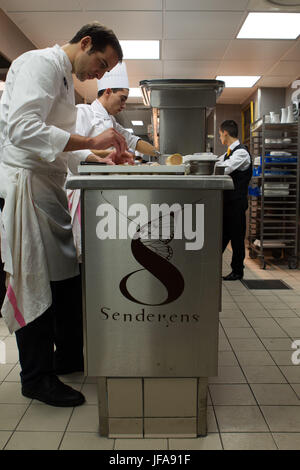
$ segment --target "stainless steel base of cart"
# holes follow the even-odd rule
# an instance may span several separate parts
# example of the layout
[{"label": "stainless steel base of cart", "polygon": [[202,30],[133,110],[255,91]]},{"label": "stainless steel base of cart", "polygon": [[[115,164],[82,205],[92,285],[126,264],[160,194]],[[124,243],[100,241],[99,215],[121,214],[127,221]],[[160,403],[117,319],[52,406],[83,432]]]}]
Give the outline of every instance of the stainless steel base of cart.
[{"label": "stainless steel base of cart", "polygon": [[206,434],[206,413],[207,377],[217,375],[218,357],[218,321],[221,308],[222,230],[222,191],[233,187],[232,179],[226,176],[143,175],[92,175],[70,178],[68,188],[81,188],[83,251],[84,325],[85,333],[85,375],[98,377],[100,434],[111,437],[193,437]]}]

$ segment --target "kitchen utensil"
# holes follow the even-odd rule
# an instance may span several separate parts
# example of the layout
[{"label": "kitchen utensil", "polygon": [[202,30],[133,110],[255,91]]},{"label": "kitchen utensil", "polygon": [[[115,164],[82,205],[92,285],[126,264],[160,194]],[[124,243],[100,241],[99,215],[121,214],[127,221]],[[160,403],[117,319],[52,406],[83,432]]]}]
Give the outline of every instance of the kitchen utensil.
[{"label": "kitchen utensil", "polygon": [[288,106],[288,111],[287,122],[289,123],[293,123],[294,121],[293,109],[293,105],[289,105],[291,106]]},{"label": "kitchen utensil", "polygon": [[281,111],[281,123],[286,123],[288,118],[288,108],[282,108]]},{"label": "kitchen utensil", "polygon": [[185,165],[186,171],[185,169],[185,174],[206,175],[212,175],[214,172],[215,163],[218,161],[218,157],[210,153],[203,153],[201,154],[197,154],[184,156],[183,159]]}]

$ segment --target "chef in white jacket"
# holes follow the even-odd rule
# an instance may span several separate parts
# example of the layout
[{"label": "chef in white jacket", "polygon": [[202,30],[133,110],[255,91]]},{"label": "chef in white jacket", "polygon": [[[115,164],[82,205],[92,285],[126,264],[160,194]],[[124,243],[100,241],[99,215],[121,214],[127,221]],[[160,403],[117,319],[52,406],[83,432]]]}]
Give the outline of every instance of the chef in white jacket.
[{"label": "chef in white jacket", "polygon": [[[93,101],[91,105],[81,104],[77,105],[76,132],[82,135],[93,136],[108,129],[113,128],[125,138],[128,148],[153,156],[157,153],[155,147],[128,131],[116,121],[115,115],[122,111],[126,107],[126,103],[129,93],[129,83],[126,66],[125,62],[119,63],[108,73],[105,73],[103,77],[97,81],[98,89],[98,98]],[[89,151],[81,152],[77,161],[74,158],[70,167],[71,172],[76,174],[79,162],[88,158],[92,161],[93,157],[96,159],[95,155],[102,157],[102,161],[108,164],[115,164],[127,162],[132,164],[134,160],[134,155],[130,153],[118,154],[110,149],[91,152]],[[81,225],[80,202],[80,190],[68,190],[68,198],[73,228],[74,240],[77,252],[78,258],[81,262]]]},{"label": "chef in white jacket", "polygon": [[114,33],[98,23],[92,23],[81,28],[69,43],[41,50],[29,51],[13,61],[8,73],[0,104],[0,196],[5,202],[0,221],[1,235],[1,254],[7,276],[7,292],[1,312],[11,332],[16,332],[21,368],[22,394],[27,397],[37,399],[53,406],[76,406],[84,403],[84,395],[62,383],[56,375],[82,369],[82,348],[81,289],[78,265],[72,234],[71,220],[64,188],[68,162],[73,157],[68,152],[90,149],[103,149],[113,146],[120,155],[127,149],[125,139],[113,129],[89,138],[75,133],[76,113],[72,73],[80,80],[101,78],[106,71],[110,71],[122,58],[122,50]]}]

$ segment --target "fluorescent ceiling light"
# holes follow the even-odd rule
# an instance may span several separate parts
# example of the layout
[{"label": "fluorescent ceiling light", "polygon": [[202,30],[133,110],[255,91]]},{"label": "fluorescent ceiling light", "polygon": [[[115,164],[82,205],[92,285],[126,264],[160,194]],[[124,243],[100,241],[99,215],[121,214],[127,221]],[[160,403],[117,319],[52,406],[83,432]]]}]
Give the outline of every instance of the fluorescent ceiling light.
[{"label": "fluorescent ceiling light", "polygon": [[123,52],[123,57],[126,61],[126,59],[160,59],[160,40],[121,40],[120,42]]},{"label": "fluorescent ceiling light", "polygon": [[261,77],[259,76],[218,76],[217,75],[216,80],[221,80],[225,82],[225,87],[228,88],[249,88],[253,86]]},{"label": "fluorescent ceiling light", "polygon": [[240,31],[236,38],[276,39],[296,39],[300,33],[300,13],[249,13]]},{"label": "fluorescent ceiling light", "polygon": [[135,133],[134,132],[132,128],[128,128],[124,129],[131,133]]},{"label": "fluorescent ceiling light", "polygon": [[143,121],[137,121],[139,120],[135,121],[131,121],[134,126],[143,126],[144,125]]},{"label": "fluorescent ceiling light", "polygon": [[129,93],[129,97],[142,97],[142,92],[140,88],[130,88]]}]

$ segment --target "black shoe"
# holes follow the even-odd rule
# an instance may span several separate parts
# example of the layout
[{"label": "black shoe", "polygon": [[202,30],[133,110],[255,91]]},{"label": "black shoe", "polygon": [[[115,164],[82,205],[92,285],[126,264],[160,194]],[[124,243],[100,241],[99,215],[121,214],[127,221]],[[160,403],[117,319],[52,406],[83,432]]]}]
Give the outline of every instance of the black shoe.
[{"label": "black shoe", "polygon": [[223,280],[226,281],[230,281],[241,280],[243,277],[243,275],[234,273],[235,272],[232,272],[226,276],[223,277]]},{"label": "black shoe", "polygon": [[22,386],[22,392],[23,396],[34,399],[36,399],[49,405],[60,407],[73,407],[81,405],[85,402],[85,397],[78,391],[73,389],[69,386],[63,383],[54,375],[49,375],[44,377],[37,382],[33,385],[29,386]]}]

